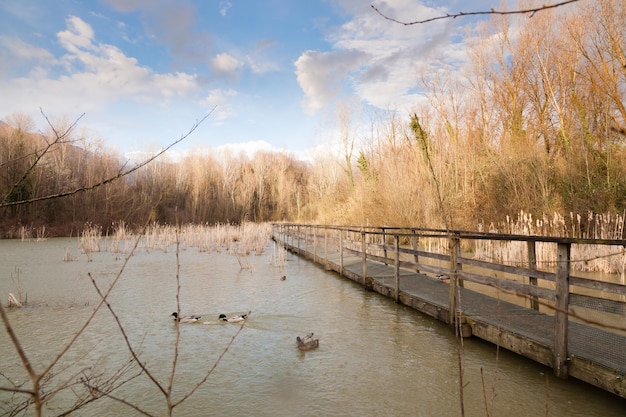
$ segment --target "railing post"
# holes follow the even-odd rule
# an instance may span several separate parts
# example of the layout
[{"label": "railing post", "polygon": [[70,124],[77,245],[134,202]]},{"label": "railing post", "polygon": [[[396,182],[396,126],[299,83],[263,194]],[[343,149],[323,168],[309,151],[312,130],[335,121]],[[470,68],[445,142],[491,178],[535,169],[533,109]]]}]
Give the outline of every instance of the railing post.
[{"label": "railing post", "polygon": [[568,377],[568,368],[567,364],[568,356],[568,320],[569,298],[569,281],[570,263],[571,243],[558,243],[557,250],[557,259],[556,278],[555,301],[556,312],[555,313],[555,333],[553,353],[553,368],[557,377],[564,378]]},{"label": "railing post", "polygon": [[367,271],[367,258],[366,253],[367,247],[365,239],[366,239],[366,233],[362,229],[361,233],[362,243],[361,242],[362,258],[362,271],[363,285],[367,287],[366,283]]},{"label": "railing post", "polygon": [[400,302],[399,301],[400,285],[400,270],[399,253],[400,255],[399,248],[399,235],[395,233],[394,238],[394,258],[395,262],[394,267],[395,287],[394,298],[396,303]]},{"label": "railing post", "polygon": [[327,268],[329,264],[328,255],[328,228],[326,227],[324,227],[324,253],[325,265]]},{"label": "railing post", "polygon": [[[530,270],[536,271],[537,267],[536,256],[536,242],[529,240],[527,243],[528,258],[529,266]],[[537,310],[539,309],[538,299],[537,296],[530,296],[530,308]],[[538,282],[536,277],[529,277],[529,285],[537,286]]]},{"label": "railing post", "polygon": [[383,227],[381,228],[382,234],[382,239],[384,255],[384,260],[385,258],[384,264],[387,265],[387,257],[386,240],[385,228]]},{"label": "railing post", "polygon": [[340,276],[343,276],[344,265],[343,248],[343,229],[339,229],[339,242],[340,262]]},{"label": "railing post", "polygon": [[298,254],[301,254],[300,247],[300,225],[298,225],[296,229],[296,233],[297,245]]},{"label": "railing post", "polygon": [[304,250],[305,258],[309,258],[310,260],[311,256],[309,250],[309,245],[310,229],[311,225],[305,225],[304,230]]},{"label": "railing post", "polygon": [[459,238],[457,234],[452,234],[449,239],[450,251],[450,269],[449,292],[449,325],[455,325],[456,321],[458,304],[457,293],[459,286],[457,256],[457,248],[459,245]]},{"label": "railing post", "polygon": [[[419,263],[419,256],[417,252],[418,250],[418,237],[417,237],[415,229],[411,229],[413,235],[411,238],[411,242],[412,248],[414,252],[413,257],[414,259],[414,263],[417,264]],[[420,273],[419,267],[416,267],[416,273]]]},{"label": "railing post", "polygon": [[313,236],[313,258],[314,262],[318,262],[317,253],[317,232],[318,230],[316,226],[312,226]]}]

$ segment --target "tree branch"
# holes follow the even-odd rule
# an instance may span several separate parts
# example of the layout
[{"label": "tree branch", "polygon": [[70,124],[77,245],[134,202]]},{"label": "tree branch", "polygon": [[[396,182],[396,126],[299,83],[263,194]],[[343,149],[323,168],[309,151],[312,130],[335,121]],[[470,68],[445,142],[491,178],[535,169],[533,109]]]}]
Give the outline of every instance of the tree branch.
[{"label": "tree branch", "polygon": [[540,7],[526,9],[507,11],[501,11],[492,9],[488,11],[466,12],[460,12],[452,14],[447,14],[422,20],[406,22],[395,19],[388,16],[382,12],[373,4],[371,4],[371,8],[375,10],[380,16],[387,20],[406,26],[428,23],[433,21],[461,17],[481,15],[502,15],[525,14],[530,14],[531,18],[535,13],[549,9],[555,8],[579,1],[580,0],[569,0],[549,5],[544,5]]},{"label": "tree branch", "polygon": [[[91,190],[113,182],[136,171],[152,162],[162,155],[170,149],[187,138],[215,111],[216,106],[192,126],[187,133],[183,134],[180,138],[147,159],[127,170],[119,172],[115,175],[93,184],[76,188],[72,190],[50,195],[12,202],[3,201],[0,205],[0,208],[4,207],[15,206],[41,201],[54,199],[64,197]],[[67,133],[67,132],[60,136],[52,127],[57,139],[51,143],[53,144],[58,143]],[[30,169],[25,173],[24,178],[34,168],[33,164]],[[46,151],[50,148],[47,146]],[[42,157],[40,156],[37,161]],[[22,181],[20,180],[17,185]]]}]

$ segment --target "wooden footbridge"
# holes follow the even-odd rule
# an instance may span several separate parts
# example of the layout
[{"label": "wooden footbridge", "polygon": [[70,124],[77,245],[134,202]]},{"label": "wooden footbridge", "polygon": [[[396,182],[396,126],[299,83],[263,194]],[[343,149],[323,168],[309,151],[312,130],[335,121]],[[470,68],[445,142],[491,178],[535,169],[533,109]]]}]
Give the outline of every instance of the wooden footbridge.
[{"label": "wooden footbridge", "polygon": [[[574,377],[626,399],[626,288],[623,269],[626,265],[626,240],[573,239],[410,228],[346,227],[279,223],[273,225],[273,239],[288,250],[310,259],[372,290],[451,325],[460,336],[480,338],[553,368],[555,375],[561,378]],[[573,272],[597,260],[616,263],[622,267],[621,274],[608,275]]]}]

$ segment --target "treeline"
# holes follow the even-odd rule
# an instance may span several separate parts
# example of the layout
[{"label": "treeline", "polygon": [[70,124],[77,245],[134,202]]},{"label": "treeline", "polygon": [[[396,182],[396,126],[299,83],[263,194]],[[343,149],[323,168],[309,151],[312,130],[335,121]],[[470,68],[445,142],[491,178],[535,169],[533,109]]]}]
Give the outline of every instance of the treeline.
[{"label": "treeline", "polygon": [[584,222],[589,213],[624,213],[626,201],[626,3],[619,0],[602,0],[595,2],[576,2],[571,6],[543,11],[531,17],[497,17],[465,34],[472,65],[456,72],[424,67],[419,87],[428,101],[404,116],[393,112],[369,116],[346,105],[337,111],[338,150],[306,163],[289,154],[260,152],[253,156],[196,152],[176,162],[159,159],[139,170],[90,191],[23,204],[18,203],[85,187],[115,176],[127,168],[123,158],[73,131],[59,140],[60,127],[43,135],[34,133],[28,118],[13,115],[0,129],[0,202],[3,236],[15,235],[17,228],[45,226],[62,234],[73,233],[89,222],[107,228],[121,221],[128,225],[142,224],[148,219],[162,223],[186,222],[205,223],[291,220],[338,224],[392,225],[475,229],[479,223],[497,222],[523,211],[540,218],[543,213],[581,214]]},{"label": "treeline", "polygon": [[[243,154],[233,155],[222,154],[219,160],[214,156],[191,153],[179,162],[172,162],[162,157],[130,174],[116,178],[119,174],[132,168],[122,156],[73,133],[59,140],[54,132],[43,135],[26,131],[18,125],[33,124],[25,116],[14,117],[18,126],[0,125],[0,191],[5,206],[2,210],[2,236],[18,236],[22,226],[34,229],[45,226],[51,234],[77,234],[86,224],[103,226],[104,232],[121,222],[130,227],[142,224],[149,220],[163,224],[188,223],[211,224],[228,222],[281,220],[303,211],[307,167],[305,163],[282,153],[258,153],[251,159]],[[89,187],[112,178],[115,180],[88,191],[80,191],[61,198],[44,198]],[[14,203],[35,200],[26,204]]]}]

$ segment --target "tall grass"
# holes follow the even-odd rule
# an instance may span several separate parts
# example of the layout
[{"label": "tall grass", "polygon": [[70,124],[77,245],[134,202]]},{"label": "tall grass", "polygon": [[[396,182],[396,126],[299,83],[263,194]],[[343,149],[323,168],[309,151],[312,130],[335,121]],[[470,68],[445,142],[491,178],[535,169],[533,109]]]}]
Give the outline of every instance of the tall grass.
[{"label": "tall grass", "polygon": [[[544,213],[540,218],[533,218],[532,214],[522,211],[513,219],[507,215],[505,220],[497,224],[479,225],[479,231],[510,234],[593,239],[624,240],[625,214],[613,214],[609,213],[599,214],[588,212],[585,216],[569,212],[569,216],[563,216],[557,213],[550,216]],[[623,246],[573,244],[571,248],[572,270],[586,272],[599,272],[609,274],[620,274],[623,278],[626,268],[626,252]],[[523,266],[528,266],[528,250],[526,242],[506,241],[490,241],[477,241],[475,251],[475,256],[480,259],[496,261],[510,265]],[[557,245],[553,243],[538,242],[536,248],[537,268],[551,269],[557,262]]]},{"label": "tall grass", "polygon": [[87,255],[88,259],[91,260],[91,253],[98,252],[100,251],[100,242],[102,235],[102,229],[99,225],[87,224],[81,233],[79,240],[79,249],[83,254]]}]

